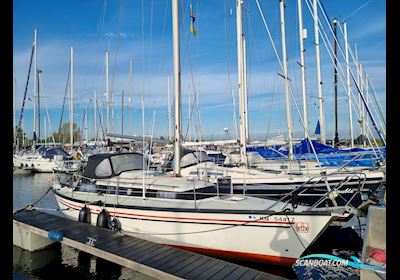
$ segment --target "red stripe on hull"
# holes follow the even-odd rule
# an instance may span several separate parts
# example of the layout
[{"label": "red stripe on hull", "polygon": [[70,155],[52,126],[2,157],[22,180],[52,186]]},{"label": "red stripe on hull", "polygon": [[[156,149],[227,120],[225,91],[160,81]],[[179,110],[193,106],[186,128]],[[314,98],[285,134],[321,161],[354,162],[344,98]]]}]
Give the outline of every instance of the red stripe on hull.
[{"label": "red stripe on hull", "polygon": [[227,259],[243,261],[272,264],[284,266],[290,266],[294,264],[297,258],[293,258],[274,256],[266,255],[249,253],[219,250],[202,248],[174,245],[168,245],[170,246],[190,251],[198,253],[222,258]]},{"label": "red stripe on hull", "polygon": [[[112,214],[116,214],[139,217],[154,218],[166,219],[181,220],[207,221],[222,222],[233,222],[246,223],[269,224],[280,224],[287,225],[294,224],[294,222],[287,222],[271,221],[249,220],[242,220],[234,219],[236,220],[228,219],[220,219],[200,218],[196,218],[192,217],[192,218],[181,217],[153,215],[135,214],[130,213],[113,211],[109,209],[106,208],[109,213]],[[60,197],[56,197],[65,205],[71,207],[78,207],[76,208],[82,207],[79,205],[71,202],[67,200]],[[100,212],[100,210],[93,209],[90,206],[88,207],[91,212]],[[77,210],[79,209],[74,209]]]}]

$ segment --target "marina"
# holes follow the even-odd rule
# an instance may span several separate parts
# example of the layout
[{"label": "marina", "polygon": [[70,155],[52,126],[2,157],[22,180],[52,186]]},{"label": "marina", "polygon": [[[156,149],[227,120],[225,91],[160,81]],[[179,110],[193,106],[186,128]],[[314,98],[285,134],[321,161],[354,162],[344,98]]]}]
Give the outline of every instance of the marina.
[{"label": "marina", "polygon": [[[54,84],[48,57],[41,48],[41,37],[48,44],[48,35],[34,26],[32,47],[28,49],[24,34],[24,56],[30,55],[28,60],[15,60],[19,67],[28,67],[27,79],[18,83],[14,72],[13,209],[14,279],[43,279],[48,270],[61,277],[64,272],[80,279],[386,279],[386,112],[380,99],[386,99],[385,73],[369,65],[370,54],[356,44],[366,42],[349,19],[362,12],[373,14],[376,3],[344,6],[328,4],[321,0],[273,1],[227,0],[216,3],[216,8],[204,4],[210,18],[218,15],[221,26],[202,21],[203,6],[196,0],[174,0],[162,2],[110,3],[103,0],[97,35],[89,36],[92,60],[99,46],[107,46],[100,64],[82,57],[80,44],[68,45],[68,56],[57,58],[68,66],[64,98],[60,91],[60,80]],[[205,25],[225,33],[224,44],[202,30]],[[216,75],[206,83],[202,78],[224,65],[225,77]],[[206,50],[205,46],[225,51],[223,62]],[[385,53],[374,52],[377,61],[385,63]],[[103,31],[117,22],[117,33]],[[129,67],[129,75],[119,69],[121,65]],[[374,43],[386,42],[380,33]],[[349,17],[335,17],[348,9]],[[221,79],[228,83],[224,90],[219,84]],[[158,73],[153,67],[159,58]],[[81,18],[80,27],[89,24]],[[313,42],[305,41],[313,33]],[[237,69],[229,69],[232,62]]]}]

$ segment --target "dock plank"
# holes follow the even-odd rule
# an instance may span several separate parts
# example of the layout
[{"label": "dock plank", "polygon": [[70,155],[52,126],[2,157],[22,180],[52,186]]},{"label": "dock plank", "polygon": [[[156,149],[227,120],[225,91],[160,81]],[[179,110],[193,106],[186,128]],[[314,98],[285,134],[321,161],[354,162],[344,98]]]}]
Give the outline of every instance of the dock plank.
[{"label": "dock plank", "polygon": [[[63,231],[64,237],[61,243],[79,250],[107,260],[140,272],[158,279],[194,279],[198,280],[213,279],[227,279],[231,280],[240,279],[255,279],[259,280],[264,279],[286,279],[281,277],[273,275],[196,253],[169,246],[156,243],[143,239],[80,222],[34,210],[23,210],[13,214],[14,224],[41,236],[47,237],[48,231],[55,230]],[[93,246],[87,245],[88,237],[96,239]]]},{"label": "dock plank", "polygon": [[229,263],[218,260],[215,264],[206,271],[201,274],[200,274],[193,278],[193,279],[197,280],[206,279],[212,279],[212,276],[229,265]]},{"label": "dock plank", "polygon": [[177,270],[174,274],[185,279],[188,279],[183,276],[196,269],[198,269],[198,267],[205,263],[209,260],[207,256],[201,255],[200,258],[197,259],[193,262],[192,262],[181,269]]},{"label": "dock plank", "polygon": [[182,274],[183,278],[188,279],[193,279],[200,275],[203,276],[201,279],[208,279],[206,278],[202,278],[204,277],[203,274],[211,268],[216,265],[217,265],[217,260],[213,259],[209,259],[200,265],[196,265],[196,263],[192,264],[195,268],[189,272],[183,275]]},{"label": "dock plank", "polygon": [[248,268],[242,267],[238,267],[234,272],[230,274],[225,278],[223,279],[230,280],[235,280],[242,279],[241,277],[251,270]]},{"label": "dock plank", "polygon": [[199,255],[195,254],[197,255],[192,255],[178,263],[175,263],[175,265],[171,267],[169,267],[168,271],[174,274],[176,274],[177,271],[180,271],[186,267],[191,265],[194,262],[202,257],[203,256]]},{"label": "dock plank", "polygon": [[149,260],[144,261],[144,264],[154,266],[159,268],[160,270],[167,271],[172,267],[178,263],[186,259],[191,255],[187,254],[186,255],[186,251],[180,250],[171,250],[172,254],[169,254],[168,257],[159,260],[154,262],[154,264]]}]

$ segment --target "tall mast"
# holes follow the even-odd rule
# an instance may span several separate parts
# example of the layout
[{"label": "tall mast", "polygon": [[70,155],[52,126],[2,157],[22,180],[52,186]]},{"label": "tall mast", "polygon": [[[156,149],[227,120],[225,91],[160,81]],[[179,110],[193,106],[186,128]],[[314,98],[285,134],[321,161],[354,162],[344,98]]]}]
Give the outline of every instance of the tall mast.
[{"label": "tall mast", "polygon": [[238,140],[238,131],[237,122],[236,105],[236,101],[234,93],[234,89],[232,88],[231,87],[231,92],[233,104],[232,103],[233,107],[233,122],[235,133],[235,137],[234,139]]},{"label": "tall mast", "polygon": [[130,134],[133,135],[133,89],[132,85],[133,81],[133,63],[131,58],[130,60],[130,65],[129,82],[129,91],[130,113]]},{"label": "tall mast", "polygon": [[280,7],[281,27],[282,47],[283,73],[285,81],[285,100],[286,110],[287,128],[288,132],[289,150],[288,149],[289,155],[289,159],[292,160],[294,159],[293,151],[292,128],[292,124],[290,104],[290,100],[289,83],[287,65],[286,42],[285,26],[284,5],[284,0],[280,0]]},{"label": "tall mast", "polygon": [[16,80],[15,71],[13,74],[13,138],[14,148],[17,148],[17,137],[16,120]]},{"label": "tall mast", "polygon": [[245,127],[245,134],[246,144],[249,143],[249,132],[248,113],[248,104],[247,77],[247,73],[246,46],[246,39],[244,33],[242,37],[243,43],[243,77],[242,75],[243,80],[243,84],[244,100],[245,100],[244,107]]},{"label": "tall mast", "polygon": [[71,46],[70,49],[70,62],[71,60],[70,69],[70,137],[71,149],[72,149],[74,141],[73,136],[73,121],[74,123],[73,114],[74,110],[73,105],[73,92],[74,88],[73,85],[74,67],[74,59],[73,46]]},{"label": "tall mast", "polygon": [[[37,31],[35,28],[34,33],[34,76],[34,95],[33,102],[34,100],[33,113],[33,134],[36,135],[36,119],[37,93]],[[35,138],[33,141],[33,146],[35,143]]]},{"label": "tall mast", "polygon": [[41,136],[40,138],[41,126],[41,118],[40,111],[41,113],[40,106],[40,96],[41,76],[41,72],[43,72],[39,69],[37,69],[37,105],[37,110],[38,118],[37,116],[38,127],[37,125],[38,129],[37,138],[38,142],[40,142]]},{"label": "tall mast", "polygon": [[[369,103],[368,101],[369,97],[369,77],[366,72],[365,75],[365,96],[366,104],[368,107]],[[363,123],[364,125],[364,129],[365,135],[363,143],[364,147],[366,147],[366,139],[367,141],[366,132],[366,126],[367,118],[365,114]]]},{"label": "tall mast", "polygon": [[46,116],[43,117],[44,121],[44,137],[45,135],[44,139],[44,143],[46,146],[47,140],[47,129],[46,120]]},{"label": "tall mast", "polygon": [[93,108],[94,116],[93,114],[94,124],[94,139],[96,144],[97,142],[97,93],[95,89],[94,94]]},{"label": "tall mast", "polygon": [[167,107],[168,105],[167,111],[168,131],[168,141],[172,141],[172,136],[171,119],[171,114],[170,97],[170,77],[168,74],[167,81]]},{"label": "tall mast", "polygon": [[123,136],[124,132],[124,90],[122,90],[121,103],[122,103],[121,106],[122,106],[121,111],[122,118],[121,125],[121,133]]},{"label": "tall mast", "polygon": [[110,132],[110,116],[109,91],[109,51],[107,48],[106,53],[106,114],[107,122],[106,133],[109,134]]},{"label": "tall mast", "polygon": [[88,122],[89,104],[86,108],[85,121],[85,137],[87,144],[89,141],[88,133],[89,131],[88,126]]},{"label": "tall mast", "polygon": [[[363,103],[362,99],[360,100],[361,112],[361,133],[362,137],[361,138],[363,147],[365,148],[365,139],[366,135],[365,126],[365,106]],[[359,68],[360,84],[360,88],[361,94],[364,98],[364,88],[363,73],[363,69],[362,64],[359,63]]]},{"label": "tall mast", "polygon": [[175,114],[174,113],[175,125],[175,131],[174,154],[174,173],[176,176],[180,176],[180,167],[181,153],[180,149],[181,139],[181,81],[180,58],[180,51],[179,16],[179,9],[178,0],[172,0],[172,16],[173,38],[173,56],[174,78],[174,100],[175,104],[174,108]]},{"label": "tall mast", "polygon": [[191,97],[190,86],[188,86],[188,141],[191,142],[191,117],[190,119],[191,111]]},{"label": "tall mast", "polygon": [[243,34],[242,27],[242,0],[236,0],[236,14],[237,36],[237,46],[238,78],[238,86],[239,98],[240,120],[240,153],[241,163],[248,167],[248,163],[246,151],[246,138],[245,115],[245,97],[243,77],[243,42],[242,38]]},{"label": "tall mast", "polygon": [[[299,31],[300,53],[300,64],[301,68],[302,86],[303,109],[303,113],[304,127],[305,131],[308,131],[308,123],[307,104],[306,85],[305,66],[305,62],[304,51],[305,53],[304,44],[305,35],[304,33],[305,29],[303,29],[302,8],[302,0],[298,0],[298,7],[299,27]],[[305,132],[305,137],[307,137],[307,132]]]},{"label": "tall mast", "polygon": [[333,21],[334,29],[334,88],[335,108],[335,132],[334,145],[336,148],[339,142],[338,131],[338,76],[337,69],[338,65],[337,52],[337,21],[336,17]]},{"label": "tall mast", "polygon": [[324,108],[324,103],[322,95],[322,83],[321,72],[320,59],[319,38],[318,16],[317,5],[317,0],[313,0],[314,20],[314,27],[315,39],[316,53],[317,75],[318,98],[319,100],[319,119],[320,123],[321,139],[321,143],[324,144],[326,143],[325,132]]},{"label": "tall mast", "polygon": [[[357,44],[355,42],[355,56],[356,72],[358,88],[361,90],[362,93],[361,87],[362,87],[361,83],[360,72],[360,67],[358,59],[358,55]],[[360,93],[358,96],[358,108],[359,116],[360,130],[361,142],[362,140],[363,135],[362,126],[362,99]]]},{"label": "tall mast", "polygon": [[351,148],[354,148],[354,135],[353,130],[352,109],[351,91],[350,76],[350,72],[349,57],[349,53],[348,55],[349,50],[347,34],[347,24],[345,21],[343,26],[344,28],[345,49],[346,70],[347,78],[347,90],[348,106],[349,116],[350,134],[350,138]]}]

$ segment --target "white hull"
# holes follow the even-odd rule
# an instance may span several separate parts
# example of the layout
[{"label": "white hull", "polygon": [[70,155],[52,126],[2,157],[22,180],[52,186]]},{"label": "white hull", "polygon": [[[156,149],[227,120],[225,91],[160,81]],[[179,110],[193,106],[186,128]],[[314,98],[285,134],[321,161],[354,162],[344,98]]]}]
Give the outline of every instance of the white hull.
[{"label": "white hull", "polygon": [[[116,216],[121,224],[122,230],[126,233],[156,242],[180,247],[213,255],[217,255],[245,260],[291,265],[330,223],[333,218],[330,214],[324,213],[306,214],[275,214],[271,216],[264,214],[255,214],[251,210],[238,213],[232,213],[221,211],[217,213],[205,210],[197,211],[180,209],[180,211],[169,210],[143,209],[143,207],[127,207],[119,206],[115,208],[110,205],[107,209],[111,216]],[[56,194],[56,199],[61,209],[70,208],[62,212],[68,217],[74,220],[78,219],[79,211],[85,204],[75,199],[81,195],[73,194],[74,200],[66,196],[62,197]],[[89,205],[92,225],[96,224],[97,214],[101,211],[101,207]],[[131,201],[137,201],[139,205],[147,204],[152,206],[157,204],[156,198],[153,204],[151,198],[144,200],[139,197],[129,197]],[[266,218],[260,220],[261,216]]]},{"label": "white hull", "polygon": [[[309,181],[314,187],[325,187],[326,185],[323,180],[321,181],[321,174],[305,175],[291,175],[283,173],[279,174],[276,174],[255,169],[251,169],[238,167],[230,167],[232,168],[221,167],[216,164],[208,162],[204,162],[192,166],[181,169],[181,174],[183,177],[194,178],[198,178],[216,183],[216,178],[229,176],[231,178],[233,186],[246,185],[245,189],[251,189],[253,185],[256,189],[269,186],[275,188],[281,188],[291,190],[300,185]],[[360,177],[362,180],[364,175],[365,175],[368,184],[378,184],[382,182],[384,175],[382,171],[364,171]],[[338,182],[346,179],[352,173],[339,173],[327,176],[328,182]],[[346,186],[359,185],[359,180],[357,177],[357,173],[355,173],[353,181],[347,182]]]},{"label": "white hull", "polygon": [[57,160],[45,158],[38,156],[14,156],[13,161],[14,167],[19,168],[23,167],[24,168],[30,169],[34,172],[47,173],[51,173],[55,171],[77,171],[80,167],[80,161],[71,161]]}]

